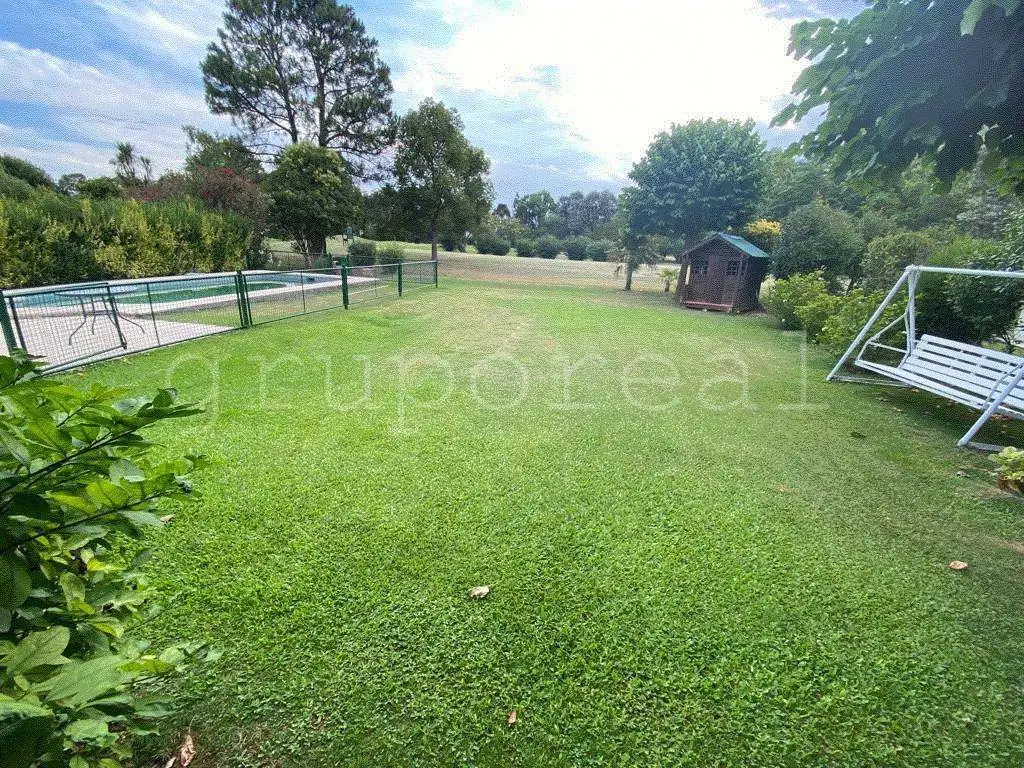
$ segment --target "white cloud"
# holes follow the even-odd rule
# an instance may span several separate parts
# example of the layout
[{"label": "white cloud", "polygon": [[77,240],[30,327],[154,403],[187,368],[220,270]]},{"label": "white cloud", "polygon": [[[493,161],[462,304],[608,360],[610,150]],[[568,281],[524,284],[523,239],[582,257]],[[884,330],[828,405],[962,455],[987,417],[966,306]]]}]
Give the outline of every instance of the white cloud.
[{"label": "white cloud", "polygon": [[106,13],[111,23],[121,31],[127,39],[192,67],[202,58],[205,48],[215,37],[224,7],[222,0],[160,0],[156,3],[149,0],[93,0],[93,4]]},{"label": "white cloud", "polygon": [[396,46],[401,61],[395,81],[397,91],[412,100],[437,93],[442,88],[484,93],[501,99],[536,102],[551,121],[564,126],[569,142],[601,158],[604,168],[589,170],[593,174],[619,178],[642,154],[652,138],[671,123],[712,116],[768,122],[802,67],[785,53],[791,21],[775,18],[756,0],[521,0],[510,7],[497,7],[482,0],[424,0],[455,29],[451,42],[440,49],[412,43]]},{"label": "white cloud", "polygon": [[124,61],[117,61],[101,69],[6,41],[0,41],[0,81],[5,83],[4,97],[7,101],[47,108],[51,122],[32,129],[15,129],[5,125],[4,146],[14,152],[16,140],[24,152],[43,160],[42,165],[55,174],[73,171],[103,173],[111,170],[97,158],[113,156],[115,142],[130,141],[140,153],[151,157],[158,172],[180,166],[186,144],[181,125],[192,124],[225,129],[228,123],[209,114],[201,90],[184,90],[177,84],[164,81]]}]

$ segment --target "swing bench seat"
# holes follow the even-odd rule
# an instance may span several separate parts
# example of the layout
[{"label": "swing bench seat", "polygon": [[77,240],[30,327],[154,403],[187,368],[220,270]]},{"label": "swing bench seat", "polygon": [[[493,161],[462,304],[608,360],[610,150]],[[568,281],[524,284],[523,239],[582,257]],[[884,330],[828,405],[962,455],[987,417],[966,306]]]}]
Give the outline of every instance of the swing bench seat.
[{"label": "swing bench seat", "polygon": [[998,413],[1014,418],[1024,418],[1024,358],[985,348],[925,334],[916,342],[898,365],[888,365],[863,359],[860,355],[854,362],[857,367],[921,390],[940,396],[985,413],[961,441],[960,445],[968,444],[975,433],[993,414]]}]

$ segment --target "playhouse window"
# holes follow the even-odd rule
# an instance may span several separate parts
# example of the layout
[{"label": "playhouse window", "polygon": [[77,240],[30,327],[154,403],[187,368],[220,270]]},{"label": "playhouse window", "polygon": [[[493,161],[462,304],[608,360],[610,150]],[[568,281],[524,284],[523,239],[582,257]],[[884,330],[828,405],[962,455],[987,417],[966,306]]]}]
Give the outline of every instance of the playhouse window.
[{"label": "playhouse window", "polygon": [[697,276],[703,276],[707,275],[708,271],[708,264],[705,260],[701,262],[696,262],[693,266],[693,273]]},{"label": "playhouse window", "polygon": [[736,276],[740,274],[740,261],[730,261],[727,263],[726,274],[728,276]]}]

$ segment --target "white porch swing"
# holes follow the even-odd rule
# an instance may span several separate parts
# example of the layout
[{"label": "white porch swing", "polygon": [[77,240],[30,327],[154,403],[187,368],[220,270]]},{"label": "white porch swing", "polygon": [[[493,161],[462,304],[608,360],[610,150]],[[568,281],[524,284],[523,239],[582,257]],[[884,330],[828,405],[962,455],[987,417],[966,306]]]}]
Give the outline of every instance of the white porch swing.
[{"label": "white porch swing", "polygon": [[[829,374],[827,380],[889,383],[877,379],[842,375],[842,368],[849,361],[856,367],[891,380],[897,386],[908,386],[920,389],[981,411],[980,416],[958,443],[958,447],[969,446],[985,450],[999,450],[1000,446],[972,442],[974,437],[989,419],[997,413],[1024,420],[1024,358],[982,347],[929,335],[917,337],[915,323],[915,292],[920,275],[927,272],[982,277],[1024,279],[1024,272],[935,267],[911,265],[904,272]],[[908,292],[907,308],[903,314],[868,338],[868,334],[905,285]],[[883,343],[882,337],[902,323],[906,341],[902,348]],[[899,355],[899,362],[894,364],[875,362],[864,355],[882,349],[894,358]]]}]

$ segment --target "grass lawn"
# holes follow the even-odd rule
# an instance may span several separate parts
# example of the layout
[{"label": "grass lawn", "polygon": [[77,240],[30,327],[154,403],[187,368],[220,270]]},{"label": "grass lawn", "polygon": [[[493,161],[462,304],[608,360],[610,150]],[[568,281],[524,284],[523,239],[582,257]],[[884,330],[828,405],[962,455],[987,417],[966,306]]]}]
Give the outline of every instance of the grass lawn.
[{"label": "grass lawn", "polygon": [[[152,577],[168,608],[147,630],[155,641],[209,638],[225,651],[223,658],[176,684],[202,753],[195,766],[895,766],[1006,766],[1023,760],[1024,504],[995,492],[984,457],[952,447],[973,416],[924,394],[822,382],[831,360],[811,348],[804,379],[800,343],[760,318],[697,313],[673,307],[659,295],[446,282],[379,306],[307,316],[93,367],[83,377],[148,390],[169,384],[209,406],[206,416],[159,432],[169,451],[203,450],[216,462],[194,482],[204,497],[153,537]],[[476,584],[493,588],[483,601],[466,598]],[[962,574],[946,568],[953,558],[972,564]],[[984,438],[1021,440],[995,427]]]}]

